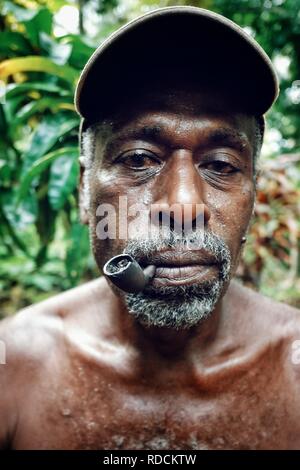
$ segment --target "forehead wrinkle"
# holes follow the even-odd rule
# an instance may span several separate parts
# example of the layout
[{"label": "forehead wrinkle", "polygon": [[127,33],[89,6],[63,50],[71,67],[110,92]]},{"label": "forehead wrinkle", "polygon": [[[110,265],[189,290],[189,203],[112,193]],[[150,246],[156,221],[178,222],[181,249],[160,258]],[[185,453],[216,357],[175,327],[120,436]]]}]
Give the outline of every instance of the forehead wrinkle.
[{"label": "forehead wrinkle", "polygon": [[132,140],[143,140],[151,142],[153,141],[158,142],[163,142],[161,137],[163,129],[161,126],[155,125],[146,125],[139,127],[132,125],[131,126],[117,132],[113,134],[106,144],[105,148],[105,152],[109,153],[113,152],[116,147],[127,141]]},{"label": "forehead wrinkle", "polygon": [[[135,125],[134,121],[128,125],[120,129],[119,132],[113,133],[106,145],[105,152],[108,154],[114,151],[116,147],[127,141],[134,140],[143,140],[151,143],[153,142],[159,144],[173,146],[174,142],[173,137],[179,138],[191,128],[191,123],[181,118],[179,123],[178,120],[179,116],[176,115],[172,118],[168,117],[152,116],[155,122],[146,122],[147,117],[141,120]],[[203,145],[232,145],[242,152],[250,145],[250,143],[246,133],[229,125],[221,124],[216,128],[211,128],[212,124],[209,119],[201,120],[197,121],[196,126],[198,132],[194,139],[198,145],[201,138],[203,139]],[[160,119],[157,122],[157,117]]]}]

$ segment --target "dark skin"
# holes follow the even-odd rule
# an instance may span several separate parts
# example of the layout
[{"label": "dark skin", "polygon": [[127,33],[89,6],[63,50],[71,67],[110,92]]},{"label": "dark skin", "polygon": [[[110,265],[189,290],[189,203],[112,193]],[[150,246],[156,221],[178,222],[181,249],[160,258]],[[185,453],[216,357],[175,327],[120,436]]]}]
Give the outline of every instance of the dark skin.
[{"label": "dark skin", "polygon": [[[190,330],[179,331],[163,328],[146,328],[128,315],[122,294],[102,277],[96,280],[24,310],[14,317],[1,322],[0,337],[7,344],[7,365],[0,365],[0,443],[3,448],[24,449],[293,449],[300,448],[300,366],[293,365],[291,358],[293,341],[300,338],[299,310],[271,300],[242,286],[232,279],[225,285],[222,296],[208,319]],[[127,117],[119,130],[158,126],[164,141],[153,138],[153,132],[148,133],[148,138],[126,138],[107,153],[108,143],[117,137],[117,131],[103,140],[98,139],[91,183],[91,209],[86,213],[82,208],[82,220],[90,224],[93,235],[97,221],[95,210],[100,201],[117,205],[119,195],[126,195],[129,202],[158,203],[161,211],[171,202],[195,204],[191,217],[197,217],[196,204],[203,204],[206,227],[226,242],[232,255],[231,278],[235,271],[241,252],[241,240],[246,231],[252,214],[255,192],[252,163],[254,144],[254,118],[229,109],[230,102],[225,97],[222,106],[213,93],[208,97],[198,92],[182,92],[157,109],[149,106],[146,98],[127,110]],[[106,260],[122,251],[125,240],[99,240],[93,236],[93,251],[100,270]],[[122,159],[138,149],[148,151],[140,172],[135,169],[136,158]],[[176,282],[190,282],[179,276]]]}]

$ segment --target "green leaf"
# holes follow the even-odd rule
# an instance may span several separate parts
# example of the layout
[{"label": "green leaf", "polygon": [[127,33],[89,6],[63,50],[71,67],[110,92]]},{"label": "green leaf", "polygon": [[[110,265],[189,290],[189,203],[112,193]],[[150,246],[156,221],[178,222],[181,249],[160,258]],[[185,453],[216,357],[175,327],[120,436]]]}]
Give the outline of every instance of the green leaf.
[{"label": "green leaf", "polygon": [[13,190],[9,191],[1,191],[1,205],[4,213],[14,230],[18,231],[23,229],[27,226],[35,222],[37,214],[37,203],[35,195],[33,191],[28,191],[27,195],[22,200],[17,208],[15,204],[15,199],[17,192],[14,188]]},{"label": "green leaf", "polygon": [[67,275],[72,285],[76,284],[80,278],[87,264],[87,260],[90,252],[89,238],[89,234],[87,226],[77,223],[73,224],[69,238],[70,242],[70,245],[67,252],[66,263],[66,267]]},{"label": "green leaf", "polygon": [[53,40],[50,36],[43,32],[40,32],[40,44],[42,48],[53,61],[55,63],[59,65],[65,65],[69,59],[70,55],[72,51],[72,47],[71,44],[63,44]]},{"label": "green leaf", "polygon": [[[26,100],[26,96],[24,95],[19,95],[7,100],[7,96],[6,98],[4,106],[3,104],[3,109],[7,123],[10,126],[14,119],[15,115],[17,109],[21,107],[22,103]],[[8,127],[8,133],[10,129],[10,127]]]},{"label": "green leaf", "polygon": [[73,96],[70,91],[52,83],[42,82],[26,82],[19,84],[10,84],[6,86],[6,99],[9,99],[14,96],[21,93],[36,91],[41,92],[46,92],[52,94],[57,94],[63,96]]},{"label": "green leaf", "polygon": [[18,125],[29,118],[32,115],[36,113],[41,112],[53,106],[53,101],[54,100],[49,97],[45,97],[47,98],[42,98],[38,100],[32,101],[28,103],[20,109],[18,110],[12,123],[11,123],[13,127],[17,126]]},{"label": "green leaf", "polygon": [[67,65],[59,65],[55,64],[52,60],[44,57],[28,56],[27,57],[17,58],[7,60],[0,63],[0,79],[4,80],[11,75],[20,72],[42,72],[51,74],[60,78],[70,83],[74,87],[76,83],[79,73],[71,67]]},{"label": "green leaf", "polygon": [[48,34],[51,34],[52,28],[52,24],[53,16],[48,8],[44,8],[34,9],[24,8],[11,2],[5,2],[3,9],[4,14],[12,14],[17,21],[25,26],[26,34],[32,45],[39,48],[39,33],[43,31]]},{"label": "green leaf", "polygon": [[[6,160],[2,159],[0,159],[0,187],[3,186],[8,186],[11,179],[12,172],[12,168],[11,167]],[[0,141],[0,153],[1,151],[2,144]]]},{"label": "green leaf", "polygon": [[40,47],[40,33],[43,32],[50,35],[52,31],[52,26],[53,16],[51,12],[46,8],[39,9],[34,17],[28,21],[24,22],[26,29],[27,35],[31,43],[36,47]]},{"label": "green leaf", "polygon": [[64,113],[46,116],[36,129],[32,138],[31,143],[27,151],[23,156],[23,170],[25,177],[28,170],[36,160],[46,154],[58,141],[61,137],[68,133],[73,129],[77,127],[79,122],[78,119],[70,119],[70,117]]},{"label": "green leaf", "polygon": [[1,134],[4,138],[7,128],[7,126],[6,119],[3,107],[4,106],[0,104],[0,136]]},{"label": "green leaf", "polygon": [[17,195],[16,202],[18,206],[20,203],[27,193],[34,178],[39,175],[56,159],[62,156],[67,155],[78,156],[78,150],[76,146],[67,148],[56,150],[46,155],[34,162],[31,168],[27,171],[25,176],[22,181],[20,188]]},{"label": "green leaf", "polygon": [[68,44],[72,46],[72,50],[71,55],[69,59],[69,65],[70,65],[77,69],[82,69],[85,64],[88,60],[92,54],[94,52],[95,48],[86,43],[81,37],[74,35],[67,35],[60,38],[61,42]]},{"label": "green leaf", "polygon": [[79,169],[78,157],[79,153],[78,148],[72,150],[72,152],[67,153],[59,158],[52,164],[50,172],[50,177],[48,185],[48,195],[50,204],[54,210],[58,210],[63,207],[68,197],[76,187],[78,183]]},{"label": "green leaf", "polygon": [[36,255],[35,259],[38,267],[42,266],[47,260],[48,253],[49,243],[53,240],[55,232],[55,225],[57,214],[57,212],[53,211],[49,203],[47,195],[46,194],[38,199],[38,204],[39,210],[36,225],[37,230],[40,241],[40,247]]},{"label": "green leaf", "polygon": [[27,9],[13,3],[9,1],[7,1],[3,3],[2,13],[3,15],[7,15],[9,13],[13,15],[18,22],[30,21],[36,15],[37,11],[36,9]]},{"label": "green leaf", "polygon": [[55,99],[51,97],[45,97],[38,100],[31,101],[24,106],[16,113],[15,117],[11,123],[10,134],[13,135],[15,128],[27,120],[33,115],[39,114],[46,110],[50,110],[53,112],[57,112],[62,105],[70,105],[70,103],[67,103],[65,98],[59,98]]},{"label": "green leaf", "polygon": [[4,228],[8,235],[12,240],[16,247],[17,247],[22,251],[29,257],[30,257],[27,246],[25,244],[22,240],[17,233],[15,229],[15,224],[11,223],[11,222],[7,217],[4,211],[0,205],[0,224],[2,229]]},{"label": "green leaf", "polygon": [[27,39],[20,33],[8,31],[3,31],[5,32],[0,32],[0,53],[4,58],[22,55],[30,55],[33,51],[31,46]]}]

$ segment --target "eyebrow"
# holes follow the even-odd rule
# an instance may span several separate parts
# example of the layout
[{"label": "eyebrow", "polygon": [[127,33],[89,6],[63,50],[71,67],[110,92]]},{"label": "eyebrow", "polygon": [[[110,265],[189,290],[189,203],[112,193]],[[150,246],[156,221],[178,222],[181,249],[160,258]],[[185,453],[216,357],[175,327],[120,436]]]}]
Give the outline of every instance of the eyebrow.
[{"label": "eyebrow", "polygon": [[[105,154],[108,155],[112,154],[118,146],[127,141],[132,140],[143,140],[148,142],[171,147],[173,146],[170,137],[167,136],[167,128],[161,125],[145,125],[141,127],[126,128],[114,134],[105,145]],[[249,141],[246,134],[229,127],[220,127],[209,132],[205,137],[199,146],[203,146],[226,145],[235,148],[241,152],[243,152],[249,143]]]}]

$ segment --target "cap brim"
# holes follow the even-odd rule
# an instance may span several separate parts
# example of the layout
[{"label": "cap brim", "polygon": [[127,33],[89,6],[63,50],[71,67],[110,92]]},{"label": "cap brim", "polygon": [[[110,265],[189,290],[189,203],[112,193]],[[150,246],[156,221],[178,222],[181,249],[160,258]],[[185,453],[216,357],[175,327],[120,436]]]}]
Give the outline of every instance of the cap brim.
[{"label": "cap brim", "polygon": [[195,79],[202,83],[224,86],[232,91],[243,109],[248,112],[261,115],[265,113],[276,99],[279,91],[278,80],[271,61],[258,43],[233,22],[215,13],[195,7],[176,6],[161,8],[150,12],[126,24],[110,36],[96,50],[86,65],[80,77],[75,94],[75,104],[77,110],[84,119],[95,120],[109,111],[117,97],[126,94],[129,87],[133,88],[152,78],[159,81],[160,74],[170,70],[174,72],[190,69]]}]

